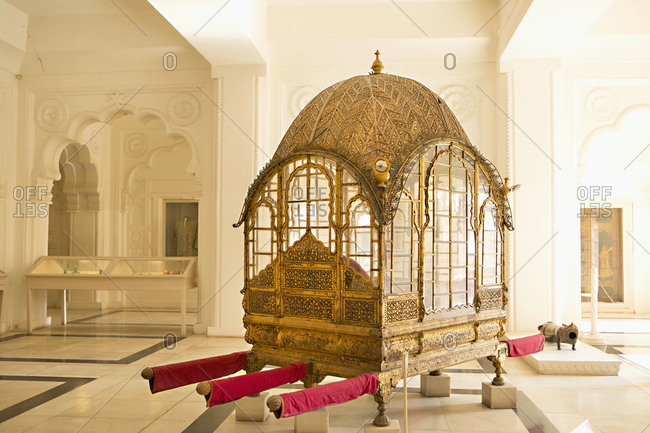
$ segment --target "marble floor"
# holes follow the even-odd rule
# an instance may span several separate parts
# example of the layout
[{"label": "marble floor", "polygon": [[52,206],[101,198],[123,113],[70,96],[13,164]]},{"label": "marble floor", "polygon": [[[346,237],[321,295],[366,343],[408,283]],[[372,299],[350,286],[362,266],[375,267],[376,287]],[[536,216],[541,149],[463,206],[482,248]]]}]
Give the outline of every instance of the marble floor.
[{"label": "marble floor", "polygon": [[[147,384],[139,375],[143,367],[178,362],[248,349],[248,345],[240,338],[219,338],[196,335],[174,339],[179,334],[178,313],[148,311],[148,320],[143,320],[141,312],[113,311],[101,314],[89,311],[70,310],[68,325],[41,329],[30,335],[13,332],[0,335],[0,432],[243,432],[293,432],[293,420],[270,417],[264,422],[235,422],[234,412],[237,402],[206,409],[203,397],[197,394],[193,385],[152,395]],[[626,323],[618,320],[601,326],[608,343],[604,350],[623,361],[619,376],[609,377],[565,376],[540,376],[521,359],[511,358],[505,362],[506,379],[518,387],[518,408],[491,410],[481,404],[481,383],[492,379],[493,371],[490,363],[478,360],[445,369],[451,377],[452,395],[444,398],[424,398],[419,393],[419,377],[407,380],[409,432],[611,432],[650,433],[650,320]],[[365,423],[373,418],[376,406],[369,395],[355,401],[329,408],[331,433],[361,433]],[[387,415],[403,423],[403,392],[395,394],[388,405]],[[290,385],[270,391],[280,393],[297,389],[300,385]],[[59,312],[50,311],[56,324]]]}]

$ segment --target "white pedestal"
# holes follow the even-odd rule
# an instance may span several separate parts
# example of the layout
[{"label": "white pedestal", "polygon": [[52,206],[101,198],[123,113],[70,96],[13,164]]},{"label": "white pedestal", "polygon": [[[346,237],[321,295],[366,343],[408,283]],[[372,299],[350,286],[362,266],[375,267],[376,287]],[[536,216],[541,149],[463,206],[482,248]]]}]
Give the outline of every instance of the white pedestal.
[{"label": "white pedestal", "polygon": [[451,387],[450,376],[444,373],[433,376],[427,373],[420,376],[420,393],[426,397],[449,397],[451,392]]},{"label": "white pedestal", "polygon": [[492,385],[492,382],[482,382],[482,403],[486,406],[492,409],[507,409],[516,408],[517,396],[517,388],[511,384],[507,383],[501,386]]},{"label": "white pedestal", "polygon": [[371,422],[365,425],[364,433],[401,433],[400,425],[398,420],[391,419],[389,426],[384,427],[380,427],[376,426]]},{"label": "white pedestal", "polygon": [[562,345],[562,350],[557,350],[556,343],[546,343],[544,351],[522,357],[523,360],[532,367],[538,374],[547,375],[578,375],[601,376],[614,376],[618,375],[622,361],[613,355],[604,352],[580,341],[576,345],[576,350],[571,350],[570,346]]},{"label": "white pedestal", "polygon": [[329,433],[329,414],[326,407],[320,409],[305,413],[294,417],[294,433]]},{"label": "white pedestal", "polygon": [[266,401],[269,396],[269,392],[264,392],[256,396],[246,397],[241,399],[236,402],[235,417],[236,421],[247,421],[262,422],[266,420],[270,413],[270,412],[266,404]]},{"label": "white pedestal", "polygon": [[585,334],[579,339],[582,341],[587,344],[595,346],[604,346],[607,344],[606,340],[601,334],[597,333],[590,333],[592,332]]}]

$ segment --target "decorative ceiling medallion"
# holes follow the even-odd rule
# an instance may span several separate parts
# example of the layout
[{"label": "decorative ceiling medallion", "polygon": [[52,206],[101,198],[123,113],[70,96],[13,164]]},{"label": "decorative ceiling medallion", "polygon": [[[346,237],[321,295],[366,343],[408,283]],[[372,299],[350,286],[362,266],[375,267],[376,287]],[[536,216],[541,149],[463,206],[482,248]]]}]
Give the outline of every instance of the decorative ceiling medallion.
[{"label": "decorative ceiling medallion", "polygon": [[142,133],[132,133],[127,136],[124,142],[124,150],[127,155],[132,158],[138,158],[143,156],[147,153],[149,146],[148,139],[146,135]]},{"label": "decorative ceiling medallion", "polygon": [[591,119],[597,122],[603,123],[614,119],[618,111],[619,102],[615,93],[611,90],[607,88],[596,88],[588,93],[585,99],[584,106],[586,115]]},{"label": "decorative ceiling medallion", "polygon": [[442,89],[439,95],[447,104],[460,122],[468,121],[472,119],[476,111],[476,97],[465,85],[451,85]]},{"label": "decorative ceiling medallion", "polygon": [[61,129],[67,120],[68,114],[68,110],[64,103],[56,99],[48,99],[43,101],[36,113],[36,119],[39,126],[44,130],[51,132],[55,132]]},{"label": "decorative ceiling medallion", "polygon": [[290,99],[290,104],[289,108],[291,117],[295,118],[300,112],[320,91],[319,87],[309,85],[296,87],[292,90],[292,95]]},{"label": "decorative ceiling medallion", "polygon": [[200,114],[200,103],[196,97],[188,93],[181,93],[173,96],[170,100],[167,106],[167,113],[171,121],[176,124],[182,126],[186,126],[195,122],[198,118]]}]

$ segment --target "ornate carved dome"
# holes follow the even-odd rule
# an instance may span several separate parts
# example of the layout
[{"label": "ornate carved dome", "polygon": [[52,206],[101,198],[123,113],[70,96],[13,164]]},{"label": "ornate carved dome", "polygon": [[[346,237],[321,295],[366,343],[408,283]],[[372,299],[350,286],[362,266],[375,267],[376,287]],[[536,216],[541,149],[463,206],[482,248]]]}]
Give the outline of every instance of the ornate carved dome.
[{"label": "ornate carved dome", "polygon": [[435,93],[414,80],[389,74],[371,74],[351,78],[332,85],[320,93],[302,110],[286,133],[272,160],[281,159],[293,153],[318,150],[337,154],[353,164],[372,180],[372,162],[379,157],[385,157],[391,164],[391,178],[410,156],[425,143],[433,139],[444,139],[468,142],[467,137],[450,109]]},{"label": "ornate carved dome", "polygon": [[[474,148],[455,116],[445,102],[431,90],[414,80],[390,74],[374,73],[343,80],[325,89],[306,105],[287,131],[272,159],[262,171],[251,187],[240,219],[236,226],[243,222],[254,193],[262,180],[286,159],[296,155],[316,154],[330,157],[343,164],[360,182],[378,220],[382,224],[388,223],[392,218],[398,204],[404,182],[418,156],[436,143],[454,141],[469,147],[489,170],[488,174],[497,185],[501,186],[503,182],[493,165]],[[373,172],[373,162],[380,157],[387,159],[390,164],[390,176],[385,188],[378,187]],[[505,198],[499,191],[499,199],[504,205],[504,219],[507,227],[512,229],[509,207]]]}]

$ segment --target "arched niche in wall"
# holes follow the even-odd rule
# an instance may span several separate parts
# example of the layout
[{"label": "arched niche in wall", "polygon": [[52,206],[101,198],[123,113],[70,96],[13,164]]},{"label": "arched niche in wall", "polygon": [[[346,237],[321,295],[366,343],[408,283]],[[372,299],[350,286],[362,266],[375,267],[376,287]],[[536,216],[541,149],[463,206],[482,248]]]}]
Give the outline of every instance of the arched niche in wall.
[{"label": "arched niche in wall", "polygon": [[[64,148],[59,158],[60,178],[52,183],[52,201],[48,211],[48,255],[57,256],[89,255],[93,256],[97,254],[97,214],[100,206],[97,169],[92,161],[89,148],[72,142]],[[85,308],[98,306],[95,292],[72,292],[67,295],[71,308],[78,307]],[[58,306],[60,301],[59,294],[53,291],[48,291],[48,306]]]},{"label": "arched niche in wall", "polygon": [[[613,123],[599,127],[590,132],[580,148],[576,173],[577,197],[580,206],[581,246],[581,289],[583,294],[590,292],[592,260],[589,253],[594,246],[599,251],[598,268],[598,297],[602,310],[631,312],[635,310],[635,299],[641,295],[641,274],[645,272],[634,252],[639,252],[637,245],[646,245],[650,240],[650,235],[639,222],[646,220],[650,205],[650,177],[647,173],[650,169],[650,105],[637,105],[626,108]],[[583,296],[583,309],[587,307],[588,298]],[[594,228],[599,232],[597,237],[592,235]]]},{"label": "arched niche in wall", "polygon": [[[188,202],[198,202],[196,178],[190,169],[193,153],[188,141],[180,136],[167,134],[161,121],[153,120],[144,123],[134,116],[126,116],[119,119],[112,125],[111,144],[112,148],[119,149],[116,168],[119,175],[112,182],[112,188],[120,187],[119,206],[121,213],[123,251],[125,255],[151,257],[165,255],[165,217],[166,203],[171,201]],[[197,227],[196,215],[193,215],[193,227]]]},{"label": "arched niche in wall", "polygon": [[52,191],[52,203],[49,210],[48,241],[48,255],[94,255],[96,251],[95,230],[95,214],[99,209],[98,179],[96,166],[91,162],[89,147],[76,144],[70,144],[62,150],[59,160],[60,179],[53,182]]},{"label": "arched niche in wall", "polygon": [[[179,126],[169,120],[165,112],[151,107],[139,107],[130,102],[127,106],[117,107],[113,105],[97,111],[70,111],[68,119],[60,129],[47,137],[36,153],[32,177],[37,185],[57,185],[53,192],[62,198],[55,200],[55,206],[78,207],[76,214],[82,211],[94,212],[94,244],[88,248],[82,244],[87,254],[104,256],[137,255],[163,255],[163,233],[156,233],[152,241],[153,248],[139,250],[129,247],[129,242],[138,239],[139,233],[128,231],[129,217],[125,210],[137,193],[127,186],[137,184],[140,177],[135,166],[158,168],[155,156],[157,147],[173,148],[179,145],[183,148],[183,156],[175,155],[178,169],[158,175],[173,180],[168,174],[182,172],[182,176],[192,179],[189,196],[198,201],[202,186],[201,157],[197,143],[186,127]],[[85,308],[96,308],[100,300],[103,306],[123,306],[123,296],[120,292],[100,294],[88,291],[88,302],[82,302]],[[124,134],[141,133],[148,130],[156,130],[155,136],[146,149],[137,138],[126,143],[127,136],[122,134],[125,122],[136,122],[135,129]],[[163,204],[161,199],[148,215],[159,223],[162,214]],[[76,152],[74,160],[80,164],[61,164]],[[57,230],[58,234],[69,241],[66,232],[76,239],[75,235],[67,231]],[[69,179],[86,186],[67,187]],[[124,162],[130,159],[135,162],[134,167],[126,168]],[[74,307],[74,297],[87,292],[75,292],[69,306]],[[70,249],[69,254],[86,255],[80,251]],[[57,253],[66,253],[64,249],[58,248]]]},{"label": "arched niche in wall", "polygon": [[[194,189],[190,192],[192,199],[197,201],[201,192],[202,176],[198,146],[188,131],[172,123],[162,111],[148,107],[141,108],[129,105],[122,107],[118,113],[113,106],[99,112],[81,112],[70,116],[71,120],[66,124],[64,133],[53,134],[46,140],[43,150],[35,162],[34,178],[41,184],[51,184],[61,178],[60,159],[67,146],[72,145],[90,150],[90,159],[98,169],[98,189],[101,193],[101,202],[99,206],[97,250],[99,255],[129,255],[127,224],[124,212],[131,204],[134,167],[126,168],[122,161],[133,160],[138,165],[151,166],[150,157],[163,142],[162,147],[171,147],[182,142],[189,150],[189,160],[183,163],[183,173],[193,178]],[[146,143],[139,139],[142,130],[155,130],[157,138]],[[135,126],[123,134],[123,125],[135,122]],[[142,250],[137,252],[146,256],[149,253]]]},{"label": "arched niche in wall", "polygon": [[[577,169],[577,179],[579,183],[604,185],[611,186],[613,195],[624,196],[632,196],[632,191],[649,193],[647,178],[647,173],[650,168],[650,152],[647,148],[650,143],[650,106],[646,105],[630,107],[623,111],[612,124],[601,126],[589,133],[580,148]],[[637,190],[646,187],[645,191]]]}]

